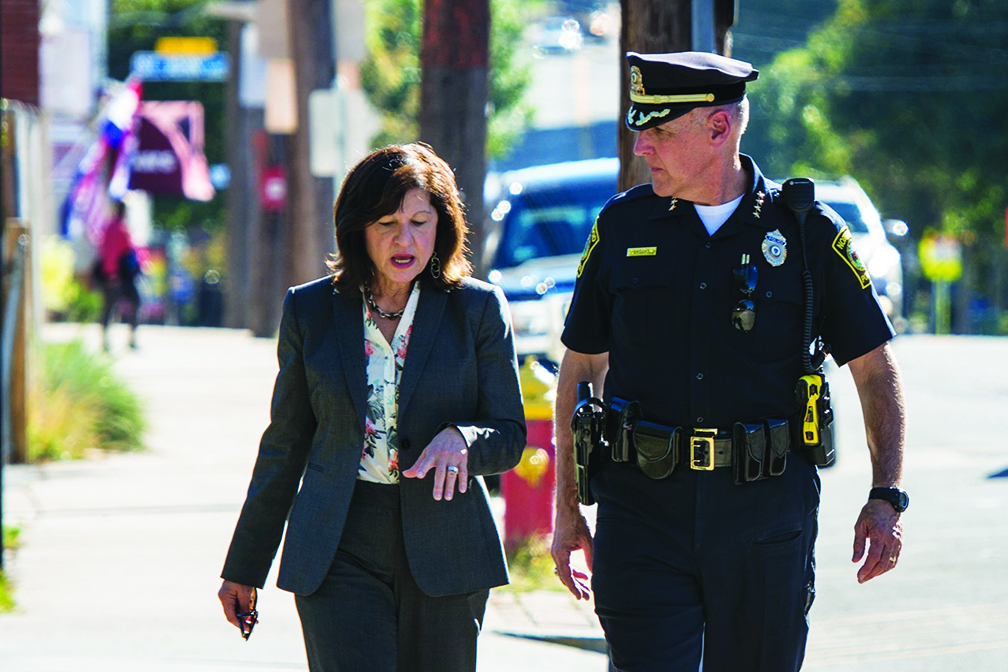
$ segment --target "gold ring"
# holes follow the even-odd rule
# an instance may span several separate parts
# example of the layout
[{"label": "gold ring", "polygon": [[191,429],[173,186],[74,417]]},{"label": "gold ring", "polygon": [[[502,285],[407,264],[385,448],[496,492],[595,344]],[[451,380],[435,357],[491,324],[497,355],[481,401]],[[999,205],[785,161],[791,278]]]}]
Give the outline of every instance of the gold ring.
[{"label": "gold ring", "polygon": [[889,563],[894,563],[897,561],[897,557],[895,556],[890,556],[889,561],[891,562]]}]

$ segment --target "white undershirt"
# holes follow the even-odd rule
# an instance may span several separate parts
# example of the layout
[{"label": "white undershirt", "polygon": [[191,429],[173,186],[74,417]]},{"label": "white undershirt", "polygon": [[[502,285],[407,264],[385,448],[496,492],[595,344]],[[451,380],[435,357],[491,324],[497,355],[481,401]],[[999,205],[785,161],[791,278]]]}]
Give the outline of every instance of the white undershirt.
[{"label": "white undershirt", "polygon": [[730,217],[737,208],[743,197],[744,194],[728,202],[720,205],[708,206],[693,204],[699,217],[707,230],[709,235],[713,235]]}]

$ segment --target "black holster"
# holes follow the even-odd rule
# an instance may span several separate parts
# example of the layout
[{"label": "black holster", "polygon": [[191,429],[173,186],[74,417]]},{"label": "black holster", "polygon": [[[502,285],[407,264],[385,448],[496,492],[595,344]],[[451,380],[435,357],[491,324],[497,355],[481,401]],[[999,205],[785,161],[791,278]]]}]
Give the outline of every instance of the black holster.
[{"label": "black holster", "polygon": [[571,428],[574,447],[575,474],[577,497],[582,504],[591,505],[595,503],[590,487],[590,480],[601,466],[602,451],[606,448],[603,433],[606,415],[605,406],[602,401],[591,396],[591,385],[585,381],[577,385],[578,399],[571,421]]}]

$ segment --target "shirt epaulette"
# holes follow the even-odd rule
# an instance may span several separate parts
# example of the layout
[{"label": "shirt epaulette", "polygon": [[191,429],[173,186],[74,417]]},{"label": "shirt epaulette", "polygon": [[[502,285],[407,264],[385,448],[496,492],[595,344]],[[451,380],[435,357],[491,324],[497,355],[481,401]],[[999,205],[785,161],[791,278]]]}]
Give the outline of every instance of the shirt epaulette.
[{"label": "shirt epaulette", "polygon": [[614,205],[632,200],[655,195],[651,184],[644,184],[635,186],[630,189],[612,196],[606,203],[602,210]]},{"label": "shirt epaulette", "polygon": [[612,196],[605,204],[599,214],[597,221],[606,219],[612,208],[627,205],[633,202],[641,203],[641,199],[648,197],[656,197],[650,184],[641,184]]},{"label": "shirt epaulette", "polygon": [[838,232],[848,225],[842,217],[829,206],[816,200],[813,210],[809,213],[812,215],[820,215],[820,217],[813,217],[813,219],[818,220],[824,219],[834,226],[833,233]]}]

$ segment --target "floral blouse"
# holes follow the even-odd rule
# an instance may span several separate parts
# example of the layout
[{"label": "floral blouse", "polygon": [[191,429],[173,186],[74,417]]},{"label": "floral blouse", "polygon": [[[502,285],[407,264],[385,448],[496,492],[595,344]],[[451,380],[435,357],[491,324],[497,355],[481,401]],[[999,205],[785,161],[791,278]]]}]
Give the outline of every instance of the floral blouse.
[{"label": "floral blouse", "polygon": [[367,406],[364,443],[357,478],[365,481],[389,484],[395,484],[399,481],[397,421],[398,415],[399,384],[418,300],[420,288],[419,283],[415,283],[390,345],[378,327],[365,300],[363,308],[367,386]]}]

